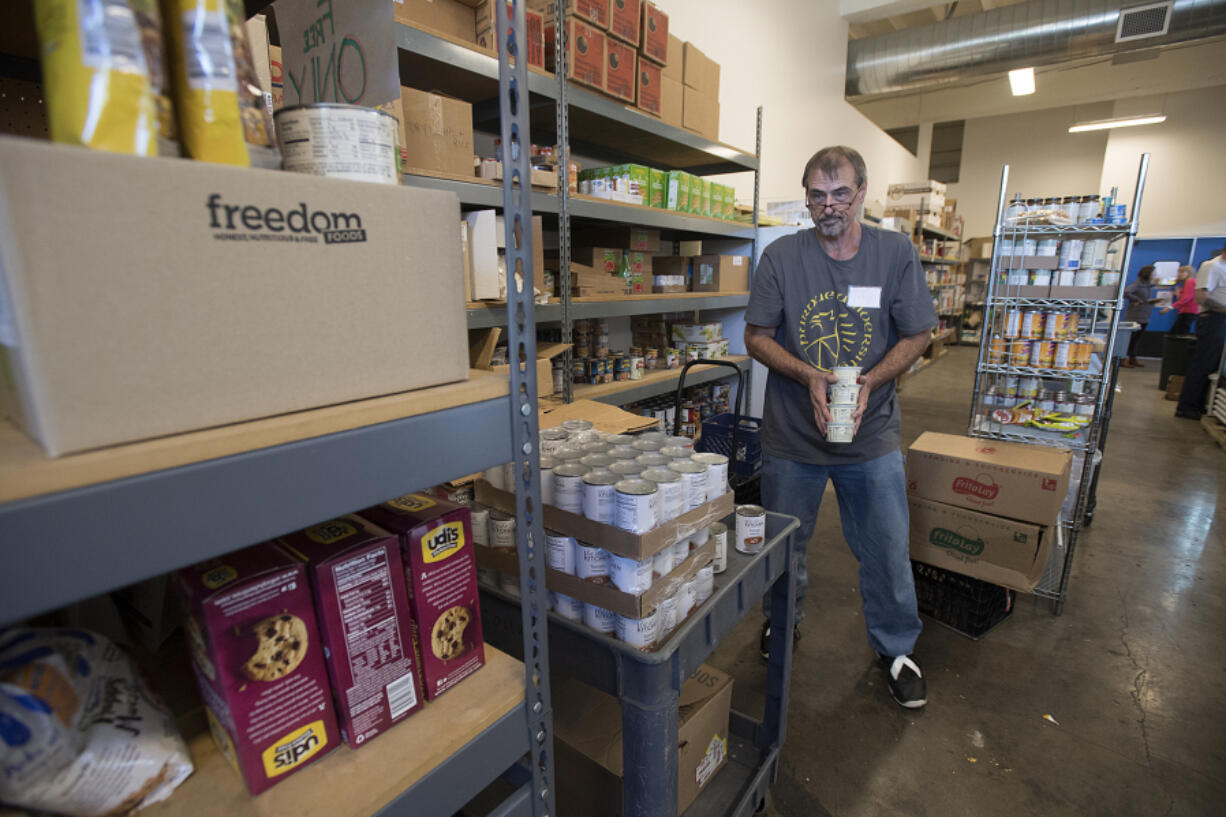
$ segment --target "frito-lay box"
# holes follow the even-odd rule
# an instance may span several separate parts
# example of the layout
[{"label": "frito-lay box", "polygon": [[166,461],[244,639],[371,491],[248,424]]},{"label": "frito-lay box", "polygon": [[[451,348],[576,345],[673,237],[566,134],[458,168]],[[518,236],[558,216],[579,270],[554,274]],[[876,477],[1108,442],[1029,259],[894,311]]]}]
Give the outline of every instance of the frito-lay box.
[{"label": "frito-lay box", "polygon": [[342,737],[351,748],[358,748],[422,707],[420,673],[414,648],[412,623],[398,538],[357,516],[344,516],[277,538],[280,548],[306,565]]},{"label": "frito-lay box", "polygon": [[226,759],[239,771],[252,795],[258,794],[325,755],[340,743],[305,566],[267,542],[183,569],[173,576],[185,606],[188,644],[211,732]]},{"label": "frito-lay box", "polygon": [[476,564],[469,508],[422,494],[409,494],[360,512],[363,517],[399,537],[424,686],[425,698],[433,700],[484,665],[484,651],[476,575]]}]

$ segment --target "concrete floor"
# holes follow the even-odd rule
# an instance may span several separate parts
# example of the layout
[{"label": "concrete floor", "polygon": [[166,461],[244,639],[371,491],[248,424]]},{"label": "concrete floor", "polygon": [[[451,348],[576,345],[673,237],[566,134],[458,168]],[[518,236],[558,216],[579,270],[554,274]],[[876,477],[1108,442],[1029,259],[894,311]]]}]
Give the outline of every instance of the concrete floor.
[{"label": "concrete floor", "polygon": [[[1195,422],[1177,419],[1157,388],[1157,362],[1123,371],[1101,476],[1095,520],[1078,542],[1065,612],[1056,618],[1048,601],[1021,595],[1012,616],[977,642],[928,621],[916,649],[928,678],[929,703],[923,711],[906,711],[893,704],[865,639],[854,560],[842,539],[835,501],[824,502],[808,557],[810,584],[803,635],[795,653],[787,740],[769,814],[785,817],[958,817],[1093,815],[1226,815],[1226,529],[1215,513],[1226,486],[1226,456]],[[902,393],[904,447],[925,430],[965,434],[976,350],[961,346],[911,380]],[[758,621],[746,621],[710,660],[736,677],[733,708],[759,713],[765,673],[757,653]]]}]

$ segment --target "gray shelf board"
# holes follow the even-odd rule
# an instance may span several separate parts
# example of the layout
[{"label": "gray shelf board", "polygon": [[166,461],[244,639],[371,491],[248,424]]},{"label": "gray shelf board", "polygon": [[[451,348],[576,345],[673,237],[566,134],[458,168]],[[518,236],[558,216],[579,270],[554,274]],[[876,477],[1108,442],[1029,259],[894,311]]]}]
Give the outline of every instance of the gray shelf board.
[{"label": "gray shelf board", "polygon": [[[571,319],[583,319],[629,316],[684,311],[739,308],[747,306],[749,298],[747,293],[727,295],[696,293],[691,297],[662,299],[650,298],[589,302],[571,302]],[[470,329],[506,326],[505,307],[497,306],[471,308],[467,310],[467,324]],[[536,324],[556,322],[561,321],[561,305],[556,303],[534,306]]]},{"label": "gray shelf board", "polygon": [[1002,364],[981,363],[978,368],[981,372],[995,374],[1016,375],[1025,377],[1062,378],[1069,378],[1083,380],[1090,382],[1102,382],[1104,373],[1100,372],[1092,373],[1086,370],[1071,370]]},{"label": "gray shelf board", "polygon": [[942,228],[937,228],[926,224],[920,223],[918,226],[921,232],[941,237],[947,240],[960,241],[961,237],[953,233]]},{"label": "gray shelf board", "polygon": [[[624,390],[589,398],[598,402],[615,405],[622,405],[662,394],[670,394],[676,391],[677,379],[668,379],[636,386],[632,385]],[[686,386],[696,385],[734,376],[730,369],[720,366],[688,373],[686,377]],[[743,373],[749,369],[751,361],[748,357],[745,361],[734,361]],[[575,399],[580,399],[585,396],[576,387]],[[678,378],[682,369],[677,368]]]},{"label": "gray shelf board", "polygon": [[[468,182],[425,175],[407,173],[402,176],[403,185],[457,193],[462,205],[476,206],[501,210],[503,206],[501,185],[491,185],[474,181]],[[533,213],[557,214],[559,210],[557,195],[532,190]]]},{"label": "gray shelf board", "polygon": [[[474,797],[511,767],[524,755],[530,752],[525,715],[520,704],[506,713],[480,734],[377,812],[375,817],[416,817],[423,814],[456,814]],[[522,804],[522,794],[517,791],[508,798],[507,804]],[[511,809],[508,814],[521,812]]]},{"label": "gray shelf board", "polygon": [[1005,226],[1001,227],[1002,235],[1010,237],[1019,237],[1033,235],[1060,236],[1082,235],[1119,238],[1134,232],[1136,228],[1135,224],[1081,224],[1059,225],[1044,224]]},{"label": "gray shelf board", "polygon": [[0,505],[0,539],[5,567],[0,573],[0,624],[15,621],[148,578],[462,475],[473,473],[511,459],[507,397],[440,411]]},{"label": "gray shelf board", "polygon": [[723,221],[660,209],[628,206],[613,202],[597,201],[576,197],[570,199],[569,206],[571,217],[629,224],[653,228],[674,230],[711,236],[736,237],[753,240],[753,226],[736,221]]},{"label": "gray shelf board", "polygon": [[[1088,433],[1083,435],[1087,439],[1065,438],[1058,432],[1048,432],[1035,429],[1029,429],[1019,426],[1011,431],[974,429],[969,432],[969,436],[980,438],[992,439],[1084,451],[1090,447]],[[1089,432],[1089,425],[1084,431]]]}]

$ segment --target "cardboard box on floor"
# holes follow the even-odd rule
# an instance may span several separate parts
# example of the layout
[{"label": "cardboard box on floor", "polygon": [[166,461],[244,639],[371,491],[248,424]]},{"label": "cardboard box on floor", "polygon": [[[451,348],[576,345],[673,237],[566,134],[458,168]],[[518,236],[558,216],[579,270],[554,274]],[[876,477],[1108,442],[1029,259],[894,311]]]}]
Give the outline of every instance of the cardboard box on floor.
[{"label": "cardboard box on floor", "polygon": [[[17,390],[8,414],[52,456],[467,379],[461,254],[454,236],[460,205],[454,193],[169,159],[135,157],[9,137],[0,138],[0,247],[6,300],[4,363]],[[337,331],[337,315],[345,313],[357,321],[349,331]]]},{"label": "cardboard box on floor", "polygon": [[908,501],[910,512],[910,555],[915,560],[1024,592],[1030,592],[1036,587],[1046,568],[1054,541],[1054,528],[1022,522],[956,507],[910,495]]},{"label": "cardboard box on floor", "polygon": [[401,86],[400,136],[402,156],[406,173],[417,170],[446,172],[463,176],[471,171],[473,159],[472,105],[467,102]]},{"label": "cardboard box on floor", "polygon": [[1045,525],[1054,524],[1067,493],[1072,459],[1072,451],[1043,446],[1027,445],[925,431],[912,445],[906,459],[908,495],[995,515]]},{"label": "cardboard box on floor", "polygon": [[744,292],[749,290],[749,266],[747,257],[734,255],[704,255],[692,259],[692,290],[696,292]]},{"label": "cardboard box on floor", "polygon": [[[600,817],[621,817],[623,765],[621,708],[617,699],[572,679],[564,679],[553,687],[557,804],[560,813]],[[728,753],[728,732],[733,678],[704,663],[683,685],[679,698],[677,814],[683,813],[724,764]]]},{"label": "cardboard box on floor", "polygon": [[476,44],[476,7],[479,0],[393,0],[394,17],[396,21],[413,27],[429,29],[439,32],[466,43]]}]

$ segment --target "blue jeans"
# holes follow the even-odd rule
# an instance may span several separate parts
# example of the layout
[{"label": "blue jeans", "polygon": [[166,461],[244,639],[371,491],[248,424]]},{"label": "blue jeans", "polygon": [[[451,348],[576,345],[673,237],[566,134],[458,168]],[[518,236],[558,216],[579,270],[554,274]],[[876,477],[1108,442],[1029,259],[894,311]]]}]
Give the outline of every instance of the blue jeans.
[{"label": "blue jeans", "polygon": [[869,643],[880,655],[895,656],[911,653],[922,627],[918,614],[914,582],[909,556],[909,516],[902,454],[896,451],[856,465],[823,466],[792,461],[763,453],[762,497],[766,509],[798,517],[800,525],[794,536],[794,546],[801,555],[797,584],[797,620],[802,619],[807,582],[807,545],[812,535],[827,481],[833,480],[845,538],[859,563],[860,590]]}]

